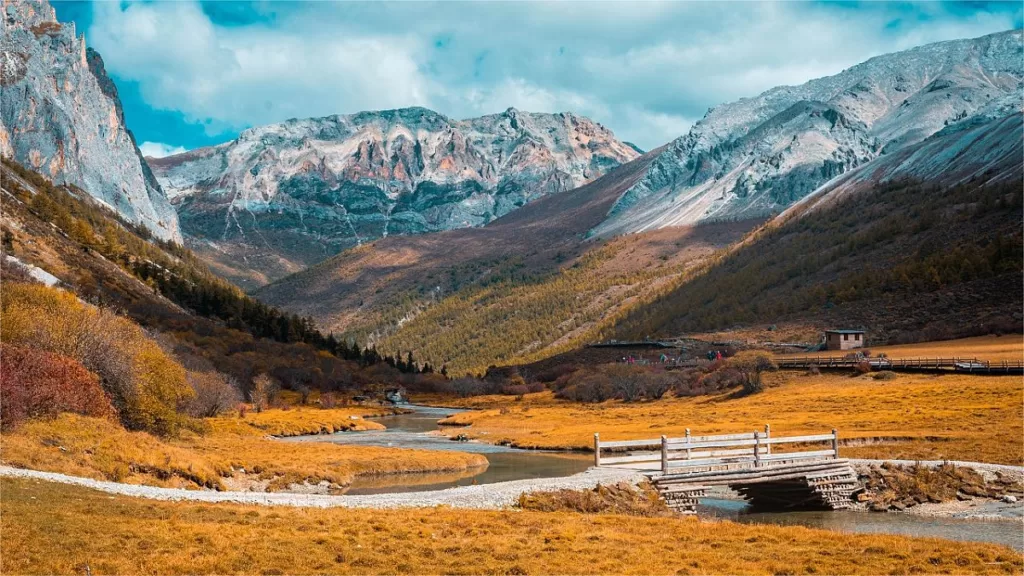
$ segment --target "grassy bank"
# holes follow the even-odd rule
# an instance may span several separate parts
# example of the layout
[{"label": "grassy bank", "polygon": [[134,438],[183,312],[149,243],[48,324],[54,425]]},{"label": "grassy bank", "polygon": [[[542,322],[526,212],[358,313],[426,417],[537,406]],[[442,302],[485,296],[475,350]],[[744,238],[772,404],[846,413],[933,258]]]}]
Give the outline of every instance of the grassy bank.
[{"label": "grassy bank", "polygon": [[956,375],[898,375],[892,381],[833,374],[805,375],[793,371],[765,375],[766,391],[741,398],[730,392],[706,396],[664,399],[656,402],[583,404],[556,400],[548,393],[528,395],[520,401],[508,396],[479,397],[454,402],[467,407],[484,408],[451,416],[444,423],[472,427],[448,429],[449,435],[462,434],[491,443],[511,443],[521,447],[590,449],[595,431],[606,441],[683,435],[687,427],[696,435],[753,431],[770,422],[774,436],[827,432],[836,427],[844,444],[841,454],[858,458],[945,459],[978,461],[1019,465],[1024,463],[1024,414],[1021,378]]},{"label": "grassy bank", "polygon": [[0,461],[13,466],[113,481],[169,487],[285,491],[293,483],[323,484],[320,489],[335,492],[349,485],[355,477],[414,472],[443,472],[456,473],[487,463],[483,456],[465,453],[316,443],[290,443],[266,437],[268,433],[346,424],[354,426],[381,425],[375,422],[349,419],[354,415],[367,413],[365,408],[330,410],[273,410],[244,417],[222,417],[207,420],[208,430],[203,434],[186,433],[175,439],[162,439],[143,432],[130,432],[109,420],[65,414],[55,419],[31,421],[14,431],[3,435]]},{"label": "grassy bank", "polygon": [[1,571],[9,574],[91,573],[360,573],[480,574],[575,573],[657,574],[716,573],[751,574],[836,573],[848,574],[937,573],[1017,574],[1024,568],[1021,555],[1002,546],[882,535],[856,535],[793,527],[755,526],[721,522],[710,524],[692,519],[534,512],[467,511],[440,508],[374,511],[336,509],[324,510],[158,502],[111,496],[86,489],[39,482],[5,479],[0,482],[4,497],[0,504],[3,521]]}]

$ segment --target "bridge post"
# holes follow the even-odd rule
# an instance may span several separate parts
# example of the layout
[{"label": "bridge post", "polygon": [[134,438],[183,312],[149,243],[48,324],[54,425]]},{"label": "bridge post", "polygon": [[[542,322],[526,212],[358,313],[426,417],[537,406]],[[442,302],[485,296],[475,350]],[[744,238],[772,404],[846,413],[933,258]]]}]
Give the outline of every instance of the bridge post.
[{"label": "bridge post", "polygon": [[[771,439],[770,428],[770,424],[765,423],[765,439]],[[769,456],[772,451],[772,446],[769,442],[766,447],[766,452]]]},{"label": "bridge post", "polygon": [[754,432],[754,438],[755,442],[754,449],[754,467],[756,468],[760,467],[760,441],[761,437],[759,432]]},{"label": "bridge post", "polygon": [[600,452],[600,448],[599,433],[594,433],[594,466],[599,468],[601,459]]},{"label": "bridge post", "polygon": [[661,468],[663,473],[668,473],[668,448],[667,439],[665,435],[661,435]]},{"label": "bridge post", "polygon": [[832,429],[832,447],[834,455],[834,458],[839,459],[839,454],[838,433],[836,429]]},{"label": "bridge post", "polygon": [[691,442],[691,433],[689,428],[685,428],[685,440],[687,445],[686,454],[687,460],[691,459],[691,449],[688,447]]}]

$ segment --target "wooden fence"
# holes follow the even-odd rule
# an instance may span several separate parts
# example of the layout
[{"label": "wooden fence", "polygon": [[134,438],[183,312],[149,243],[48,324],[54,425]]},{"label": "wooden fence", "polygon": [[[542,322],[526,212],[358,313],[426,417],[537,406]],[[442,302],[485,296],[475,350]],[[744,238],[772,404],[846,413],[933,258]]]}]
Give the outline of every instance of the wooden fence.
[{"label": "wooden fence", "polygon": [[814,367],[825,369],[852,369],[866,362],[873,370],[916,371],[948,371],[972,373],[992,373],[1015,374],[1024,372],[1024,361],[982,361],[975,358],[929,358],[895,359],[878,357],[858,358],[810,356],[800,357],[777,358],[776,362],[779,367],[785,369],[804,369]]},{"label": "wooden fence", "polygon": [[[755,468],[799,461],[839,458],[838,432],[834,430],[828,434],[781,437],[771,437],[770,425],[766,425],[764,432],[703,436],[692,436],[688,428],[684,437],[635,440],[601,442],[598,432],[594,434],[594,466],[634,465],[647,463],[653,465],[657,463],[663,473],[677,473],[700,468],[723,467]],[[773,446],[788,444],[805,444],[830,443],[828,450],[807,450],[778,453],[773,451]],[[603,455],[604,451],[626,452],[626,455]]]}]

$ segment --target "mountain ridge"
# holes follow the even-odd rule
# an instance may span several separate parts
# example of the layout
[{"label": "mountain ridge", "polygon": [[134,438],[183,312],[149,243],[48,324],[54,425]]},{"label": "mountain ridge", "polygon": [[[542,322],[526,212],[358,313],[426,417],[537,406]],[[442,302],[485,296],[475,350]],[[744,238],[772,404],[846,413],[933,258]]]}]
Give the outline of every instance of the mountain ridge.
[{"label": "mountain ridge", "polygon": [[0,153],[44,173],[53,180],[78,186],[131,221],[144,226],[161,239],[182,241],[177,216],[144,160],[125,121],[116,87],[107,75],[100,55],[86,46],[84,36],[77,36],[74,23],[63,24],[57,21],[54,9],[44,0],[2,0],[2,29],[0,75]]},{"label": "mountain ridge", "polygon": [[936,43],[875,57],[832,76],[815,79],[797,86],[778,86],[751,98],[715,106],[685,135],[673,141],[653,163],[647,176],[626,192],[610,213],[609,221],[594,229],[594,235],[605,236],[709,220],[762,216],[781,211],[832,178],[880,156],[918,142],[951,124],[978,114],[998,116],[1020,108],[1024,83],[1022,30],[1013,30],[976,38]]},{"label": "mountain ridge", "polygon": [[[635,149],[617,140],[610,131],[587,118],[570,113],[544,114],[514,110],[457,121],[426,108],[414,107],[288,121],[247,129],[231,142],[149,161],[152,168],[174,202],[193,246],[219,261],[252,257],[251,266],[271,278],[295,271],[344,249],[393,234],[414,234],[482,225],[542,196],[572,189],[639,155]],[[320,245],[315,249],[308,246],[311,239]]]}]

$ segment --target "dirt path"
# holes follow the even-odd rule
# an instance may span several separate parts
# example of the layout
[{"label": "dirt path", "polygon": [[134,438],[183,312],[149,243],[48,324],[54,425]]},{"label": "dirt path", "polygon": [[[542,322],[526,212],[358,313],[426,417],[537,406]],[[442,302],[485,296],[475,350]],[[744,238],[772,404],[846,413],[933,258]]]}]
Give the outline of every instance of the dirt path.
[{"label": "dirt path", "polygon": [[213,503],[224,502],[265,505],[326,508],[335,507],[370,508],[431,507],[441,505],[462,508],[495,509],[509,507],[517,502],[520,494],[527,492],[562,489],[589,489],[599,484],[608,484],[623,481],[635,483],[644,477],[635,471],[605,468],[593,469],[568,477],[520,480],[480,485],[464,486],[435,491],[366,495],[320,495],[308,494],[187,490],[118,483],[54,473],[0,466],[0,477],[27,478],[80,486],[115,494],[169,501],[189,501]]}]

